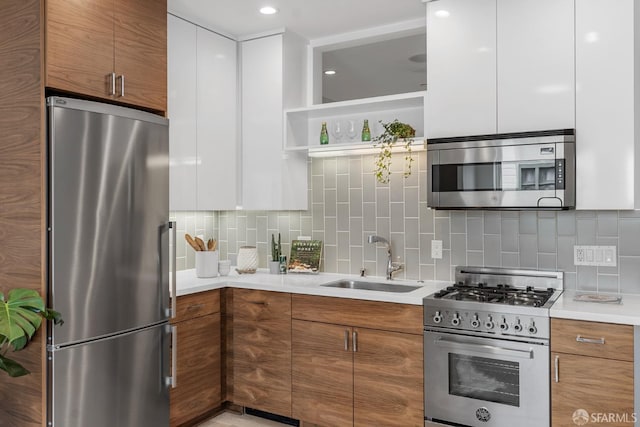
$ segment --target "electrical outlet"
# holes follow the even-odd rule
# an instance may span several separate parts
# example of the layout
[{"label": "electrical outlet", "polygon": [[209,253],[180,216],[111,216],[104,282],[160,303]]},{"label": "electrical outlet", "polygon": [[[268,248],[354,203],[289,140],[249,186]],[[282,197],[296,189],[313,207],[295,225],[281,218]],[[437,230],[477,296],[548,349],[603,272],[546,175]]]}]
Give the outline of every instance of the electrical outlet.
[{"label": "electrical outlet", "polygon": [[574,265],[597,266],[607,266],[614,267],[617,265],[616,248],[615,246],[580,246],[576,245],[574,248]]},{"label": "electrical outlet", "polygon": [[432,240],[431,243],[431,255],[432,259],[442,259],[442,241],[440,240]]}]

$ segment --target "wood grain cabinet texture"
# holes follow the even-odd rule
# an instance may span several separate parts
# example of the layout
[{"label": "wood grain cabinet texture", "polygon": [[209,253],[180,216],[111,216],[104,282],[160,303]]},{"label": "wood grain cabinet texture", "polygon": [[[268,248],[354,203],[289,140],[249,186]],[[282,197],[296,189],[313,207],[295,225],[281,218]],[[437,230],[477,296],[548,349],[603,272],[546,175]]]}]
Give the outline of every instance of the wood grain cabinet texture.
[{"label": "wood grain cabinet texture", "polygon": [[618,420],[606,420],[606,425],[619,427],[632,426],[632,415],[634,411],[634,335],[633,326],[559,319],[551,319],[551,356],[552,370],[551,374],[552,394],[552,427],[574,427],[573,414],[578,409],[584,409],[589,414],[615,414]]},{"label": "wood grain cabinet texture", "polygon": [[215,290],[179,297],[177,303],[177,315],[173,323],[177,331],[177,361],[176,368],[177,386],[171,389],[170,425],[174,427],[186,424],[219,407],[222,402],[221,353],[221,334],[220,291]]},{"label": "wood grain cabinet texture", "polygon": [[299,295],[293,295],[292,310],[293,314],[292,407],[293,418],[321,426],[422,426],[424,422],[423,393],[423,364],[422,307],[399,304]]},{"label": "wood grain cabinet texture", "polygon": [[232,360],[233,378],[232,402],[236,404],[285,416],[291,416],[291,294],[287,293],[241,289],[233,289],[232,324]]},{"label": "wood grain cabinet texture", "polygon": [[166,91],[167,69],[166,55],[167,43],[167,14],[166,1],[158,0],[88,0],[84,1],[46,0],[45,5],[45,46],[45,86],[57,90],[141,107],[159,112],[165,112],[167,101]]}]

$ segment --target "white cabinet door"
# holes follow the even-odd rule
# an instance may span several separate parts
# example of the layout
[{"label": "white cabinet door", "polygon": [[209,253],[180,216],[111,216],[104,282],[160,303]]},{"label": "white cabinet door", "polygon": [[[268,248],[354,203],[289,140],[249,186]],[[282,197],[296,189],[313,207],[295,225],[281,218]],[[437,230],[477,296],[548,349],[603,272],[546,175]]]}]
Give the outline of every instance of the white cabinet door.
[{"label": "white cabinet door", "polygon": [[196,198],[196,171],[197,155],[196,132],[196,40],[196,27],[188,22],[168,14],[168,20],[167,37],[168,41],[167,55],[168,73],[168,116],[170,120],[170,210],[197,210]]},{"label": "white cabinet door", "polygon": [[237,160],[238,143],[237,132],[237,65],[236,42],[205,29],[197,27],[197,158],[197,210],[234,210],[237,205],[237,177],[238,173]]},{"label": "white cabinet door", "polygon": [[287,40],[287,34],[277,34],[270,36],[243,42],[241,50],[242,67],[242,207],[246,210],[284,210],[307,209],[307,160],[305,155],[293,153],[285,155],[283,151],[284,114],[285,101],[288,108],[301,106],[304,98],[302,80],[305,72],[304,61],[304,49],[299,40]]},{"label": "white cabinet door", "polygon": [[427,4],[427,84],[425,133],[428,138],[485,134],[496,133],[496,0],[441,0]]},{"label": "white cabinet door", "polygon": [[640,13],[635,0],[619,0],[615,2],[600,0],[577,0],[576,5],[576,202],[576,209],[638,209],[640,205],[640,144],[634,118],[638,113],[638,72],[635,67],[640,57],[637,34],[634,30],[634,21]]},{"label": "white cabinet door", "polygon": [[574,0],[497,0],[497,97],[498,113],[497,128],[498,133],[575,128],[574,54]]}]

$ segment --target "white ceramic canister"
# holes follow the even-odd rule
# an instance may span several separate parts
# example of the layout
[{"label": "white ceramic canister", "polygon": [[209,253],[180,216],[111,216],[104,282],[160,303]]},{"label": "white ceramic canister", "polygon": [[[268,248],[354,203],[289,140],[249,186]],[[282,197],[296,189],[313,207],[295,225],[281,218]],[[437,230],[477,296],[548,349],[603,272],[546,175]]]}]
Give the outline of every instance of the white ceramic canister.
[{"label": "white ceramic canister", "polygon": [[255,273],[258,266],[258,257],[257,248],[254,246],[243,246],[239,248],[237,259],[237,271],[240,273]]},{"label": "white ceramic canister", "polygon": [[196,251],[195,253],[196,259],[195,257],[196,277],[203,278],[218,277],[218,268],[219,256],[218,251]]}]

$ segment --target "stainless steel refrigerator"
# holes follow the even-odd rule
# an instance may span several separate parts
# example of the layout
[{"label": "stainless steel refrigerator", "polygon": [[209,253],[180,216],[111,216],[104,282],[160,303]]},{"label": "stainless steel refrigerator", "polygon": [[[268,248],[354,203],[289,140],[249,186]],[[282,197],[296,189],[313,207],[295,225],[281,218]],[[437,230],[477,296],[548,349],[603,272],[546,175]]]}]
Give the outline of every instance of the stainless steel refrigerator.
[{"label": "stainless steel refrigerator", "polygon": [[47,98],[48,112],[48,179],[49,285],[48,304],[63,315],[65,325],[49,327],[47,347],[47,414],[49,427],[160,427],[169,425],[169,388],[172,382],[169,352],[171,337],[168,321],[170,315],[169,238],[172,231],[169,222],[169,165],[168,120],[146,112],[100,103],[60,97]]}]

